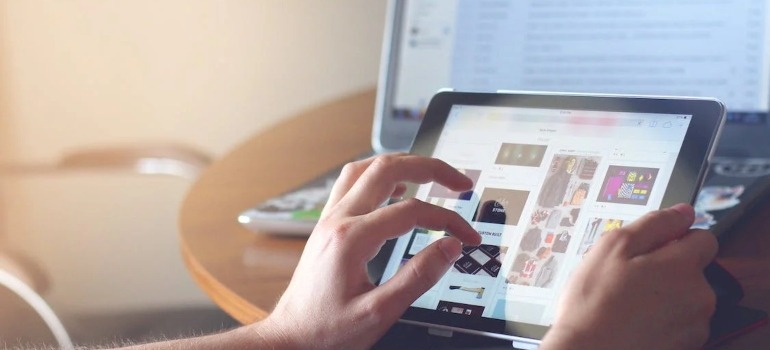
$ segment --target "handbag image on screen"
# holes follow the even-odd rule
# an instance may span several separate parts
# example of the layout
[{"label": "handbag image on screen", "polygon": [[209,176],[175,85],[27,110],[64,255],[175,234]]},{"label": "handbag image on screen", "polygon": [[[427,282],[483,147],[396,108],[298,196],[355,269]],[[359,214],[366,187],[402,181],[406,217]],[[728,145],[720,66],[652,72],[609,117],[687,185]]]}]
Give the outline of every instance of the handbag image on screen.
[{"label": "handbag image on screen", "polygon": [[571,235],[566,231],[565,231],[557,235],[552,247],[552,251],[556,253],[562,253],[566,252],[566,251],[571,239]]},{"label": "handbag image on screen", "polygon": [[536,227],[529,230],[523,237],[520,243],[520,250],[530,252],[538,248],[540,246],[540,242],[542,238],[542,230]]},{"label": "handbag image on screen", "polygon": [[557,209],[553,209],[550,213],[546,222],[545,227],[545,228],[549,229],[553,229],[554,228],[558,225],[560,220],[562,216],[562,211]]}]

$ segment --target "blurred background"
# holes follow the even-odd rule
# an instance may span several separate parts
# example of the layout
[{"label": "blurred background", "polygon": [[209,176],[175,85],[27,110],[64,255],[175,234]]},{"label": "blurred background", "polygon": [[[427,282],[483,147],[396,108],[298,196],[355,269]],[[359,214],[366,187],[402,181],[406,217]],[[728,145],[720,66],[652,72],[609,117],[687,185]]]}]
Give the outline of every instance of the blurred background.
[{"label": "blurred background", "polygon": [[[213,331],[237,324],[212,303],[190,279],[179,254],[176,219],[180,203],[194,176],[142,176],[130,171],[104,171],[100,168],[60,172],[62,161],[73,155],[148,149],[191,159],[198,170],[253,134],[314,105],[376,85],[386,2],[343,0],[182,1],[0,0],[0,251],[16,257],[35,280],[38,290],[62,319],[76,343],[91,344]],[[19,323],[19,319],[0,319],[0,323]]]}]

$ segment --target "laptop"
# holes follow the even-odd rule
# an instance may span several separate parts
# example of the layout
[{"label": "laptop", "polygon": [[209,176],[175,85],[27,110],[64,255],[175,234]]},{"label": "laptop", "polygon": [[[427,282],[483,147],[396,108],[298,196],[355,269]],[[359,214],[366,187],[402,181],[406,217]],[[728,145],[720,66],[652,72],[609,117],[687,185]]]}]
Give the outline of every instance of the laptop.
[{"label": "laptop", "polygon": [[[373,153],[409,150],[429,100],[440,88],[449,87],[459,91],[489,92],[499,90],[552,91],[591,93],[669,95],[715,97],[725,102],[728,108],[728,121],[698,203],[698,227],[710,228],[723,239],[740,218],[770,187],[770,31],[770,0],[737,0],[727,3],[697,2],[532,2],[509,0],[389,0],[372,137]],[[336,169],[307,184],[248,209],[239,216],[239,221],[251,230],[276,234],[309,235],[340,169]]]}]

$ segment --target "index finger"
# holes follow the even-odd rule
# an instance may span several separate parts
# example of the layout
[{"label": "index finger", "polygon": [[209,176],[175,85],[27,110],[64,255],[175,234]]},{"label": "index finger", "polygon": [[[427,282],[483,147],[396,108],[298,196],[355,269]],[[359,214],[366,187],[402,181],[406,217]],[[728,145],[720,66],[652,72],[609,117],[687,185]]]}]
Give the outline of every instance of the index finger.
[{"label": "index finger", "polygon": [[362,215],[372,211],[389,198],[398,184],[404,182],[423,184],[431,182],[435,182],[455,191],[462,191],[472,189],[473,181],[463,174],[445,162],[438,159],[411,155],[386,155],[377,158],[373,161],[339,203],[340,207],[347,213],[351,215]]},{"label": "index finger", "polygon": [[[367,158],[347,163],[343,167],[340,172],[340,174],[333,186],[325,207],[330,207],[335,205],[352,187],[358,180],[365,170],[373,163],[377,156],[372,156]],[[391,154],[394,156],[406,156],[408,153],[399,152]]]},{"label": "index finger", "polygon": [[626,244],[621,248],[630,256],[635,256],[645,254],[655,250],[665,245],[686,235],[694,221],[695,212],[693,208],[686,204],[677,204],[671,208],[655,211],[648,214],[619,230],[618,234],[626,235]]},{"label": "index finger", "polygon": [[414,199],[410,199],[381,208],[360,217],[357,230],[346,238],[352,251],[351,256],[355,256],[355,260],[362,259],[370,261],[386,241],[407,234],[417,227],[442,234],[448,233],[467,245],[478,246],[481,242],[481,238],[477,231],[462,217],[454,211]]}]

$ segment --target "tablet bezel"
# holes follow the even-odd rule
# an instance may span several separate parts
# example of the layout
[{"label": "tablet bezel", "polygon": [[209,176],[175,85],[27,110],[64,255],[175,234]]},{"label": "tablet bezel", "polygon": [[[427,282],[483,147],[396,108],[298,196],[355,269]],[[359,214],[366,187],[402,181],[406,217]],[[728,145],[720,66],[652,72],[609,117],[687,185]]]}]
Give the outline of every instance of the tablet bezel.
[{"label": "tablet bezel", "polygon": [[[725,119],[725,107],[719,100],[704,98],[612,95],[518,92],[488,93],[442,91],[432,98],[411,149],[410,154],[432,156],[450,111],[454,105],[595,111],[692,115],[691,120],[669,182],[660,207],[666,207],[682,202],[693,203],[701,186]],[[549,327],[482,317],[474,318],[411,306],[402,316],[403,321],[474,333],[512,338],[542,339]],[[373,280],[379,283],[392,252],[396,240],[388,241],[368,266]],[[411,186],[404,198],[414,197],[417,186]]]}]

